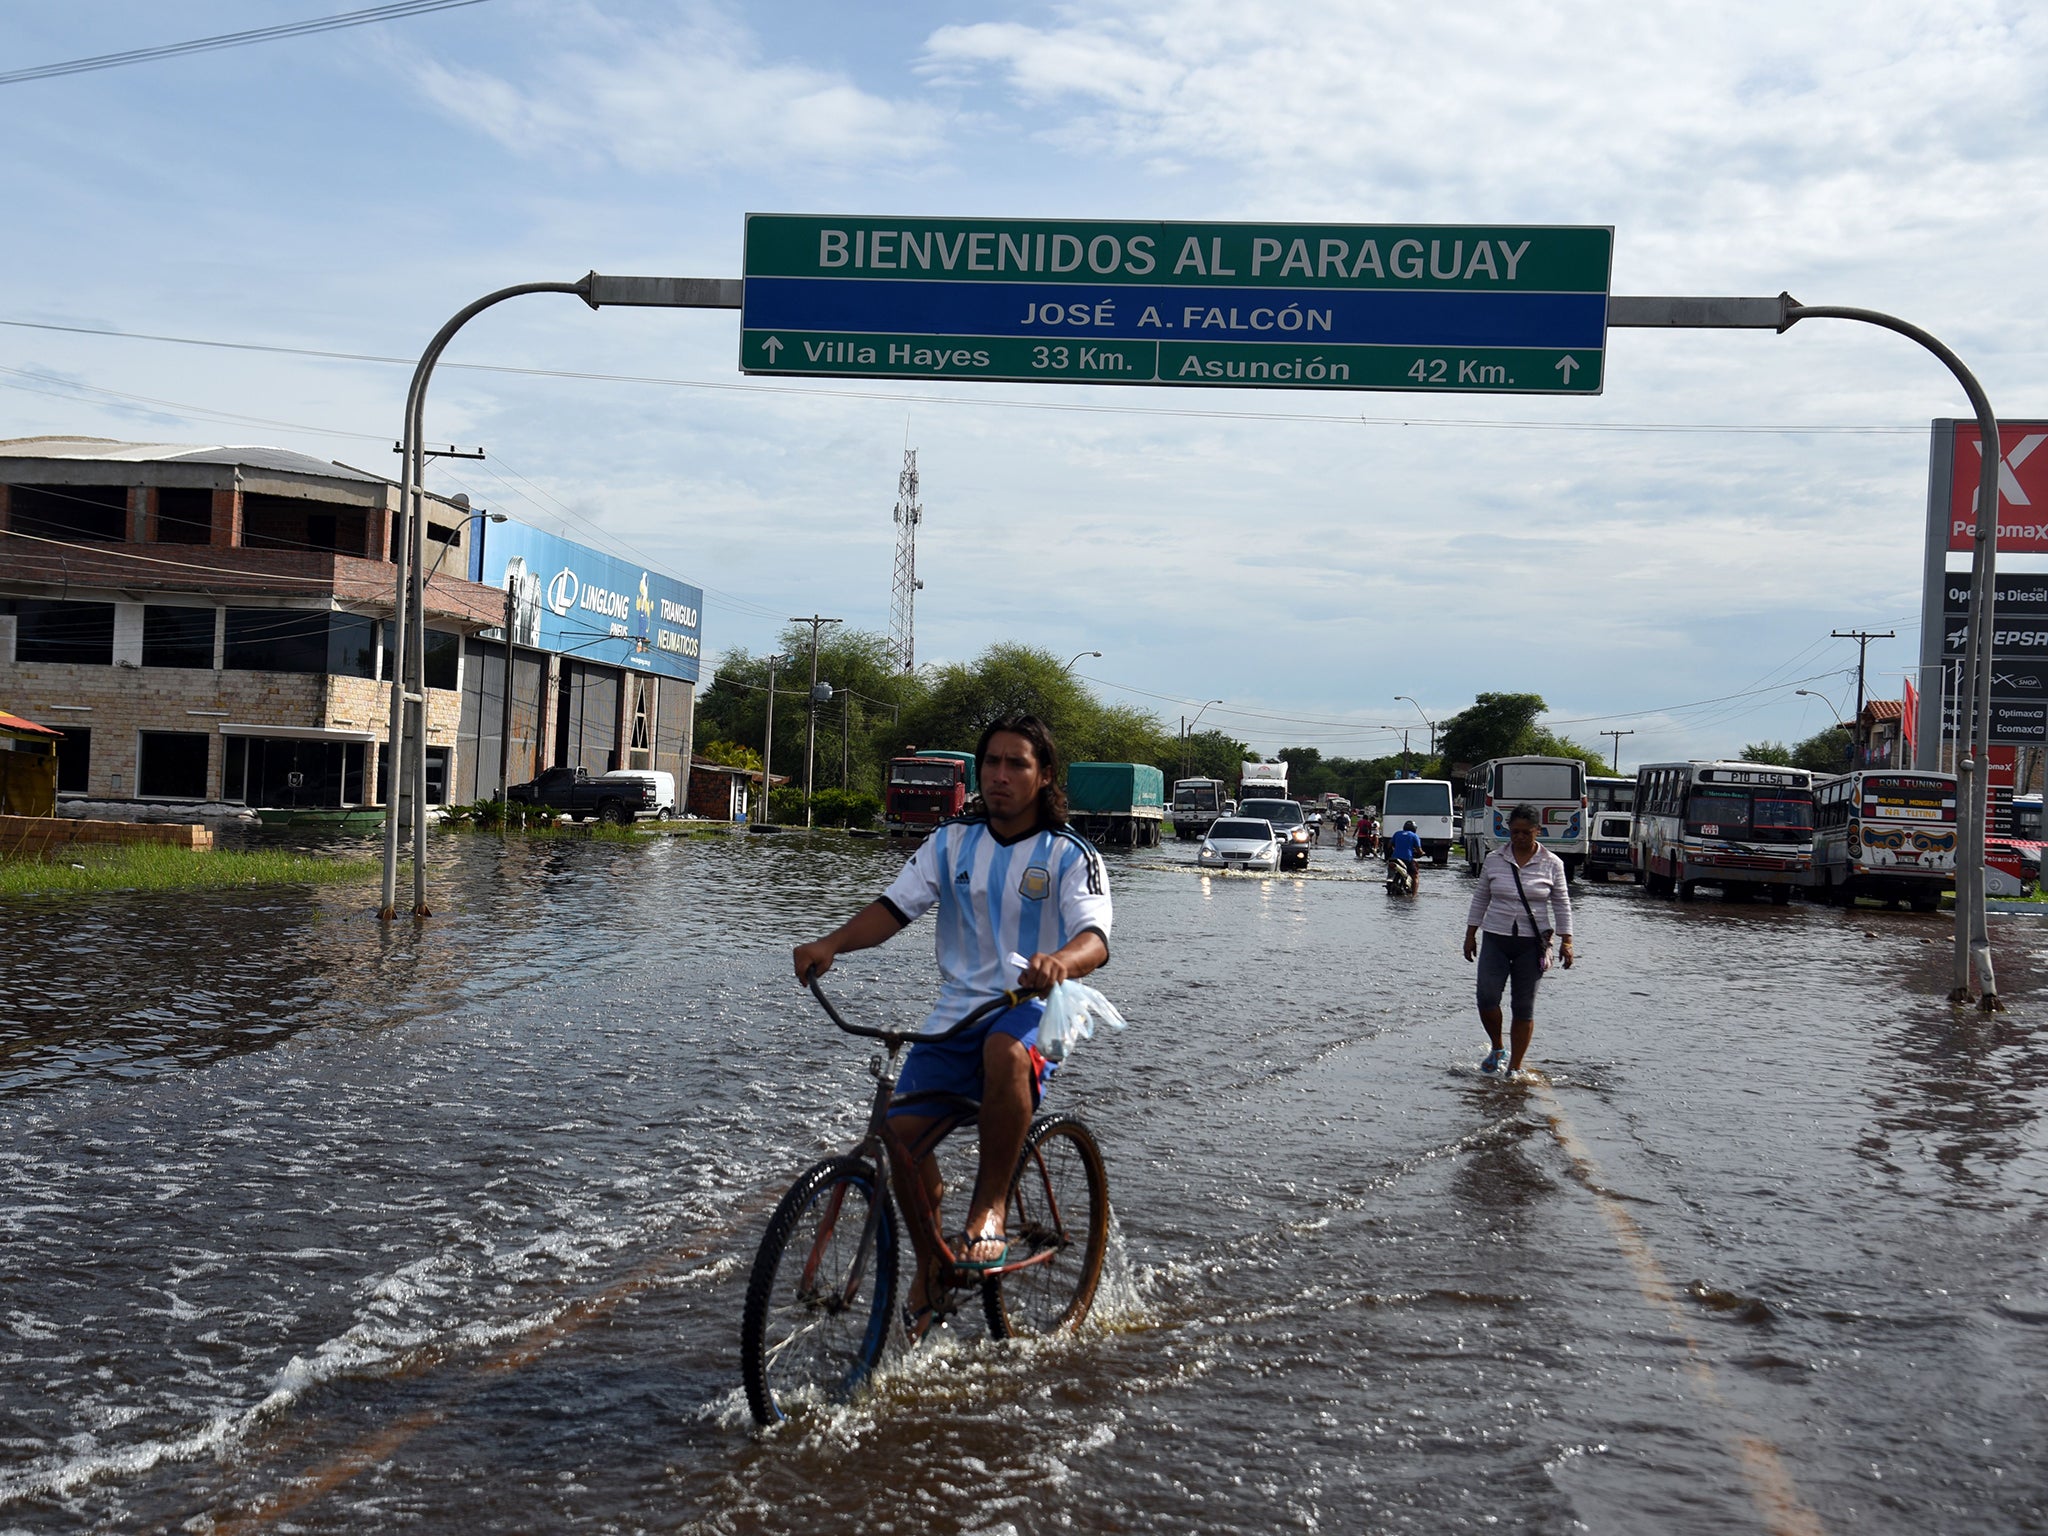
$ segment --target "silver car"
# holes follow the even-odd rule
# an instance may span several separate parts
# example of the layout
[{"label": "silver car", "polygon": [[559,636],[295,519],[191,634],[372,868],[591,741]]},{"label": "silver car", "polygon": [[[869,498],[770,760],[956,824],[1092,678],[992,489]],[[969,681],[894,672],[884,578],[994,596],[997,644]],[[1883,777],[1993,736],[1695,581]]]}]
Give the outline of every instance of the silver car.
[{"label": "silver car", "polygon": [[1241,818],[1222,818],[1211,824],[1198,855],[1198,864],[1208,869],[1241,869],[1271,872],[1278,869],[1281,858],[1281,845],[1272,825],[1266,821]]}]

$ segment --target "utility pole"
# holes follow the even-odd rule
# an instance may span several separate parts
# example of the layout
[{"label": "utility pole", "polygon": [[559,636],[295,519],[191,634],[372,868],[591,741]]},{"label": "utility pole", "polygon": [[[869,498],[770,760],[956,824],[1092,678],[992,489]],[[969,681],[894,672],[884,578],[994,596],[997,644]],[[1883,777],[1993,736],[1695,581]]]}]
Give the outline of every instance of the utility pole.
[{"label": "utility pole", "polygon": [[1831,638],[1848,638],[1857,640],[1859,647],[1855,724],[1852,731],[1853,756],[1851,766],[1852,771],[1862,761],[1865,746],[1863,718],[1865,679],[1865,660],[1868,642],[1877,638],[1895,638],[1895,632],[1836,631],[1831,631]]},{"label": "utility pole", "polygon": [[851,689],[842,689],[842,768],[840,784],[841,791],[846,791],[849,787],[850,704],[852,693]]},{"label": "utility pole", "polygon": [[1619,741],[1622,736],[1636,733],[1632,728],[1625,730],[1612,730],[1602,731],[1597,733],[1614,739],[1614,748],[1612,764],[1617,776],[1620,772]]},{"label": "utility pole", "polygon": [[763,776],[759,824],[767,825],[769,820],[775,692],[775,676],[777,665],[789,658],[771,653],[768,658],[767,719],[763,753]]},{"label": "utility pole", "polygon": [[814,615],[809,617],[791,617],[791,624],[809,624],[812,631],[810,650],[810,696],[807,701],[806,755],[804,778],[805,822],[807,829],[811,824],[811,809],[817,702],[816,695],[818,684],[818,656],[822,626],[840,624],[844,620]]}]

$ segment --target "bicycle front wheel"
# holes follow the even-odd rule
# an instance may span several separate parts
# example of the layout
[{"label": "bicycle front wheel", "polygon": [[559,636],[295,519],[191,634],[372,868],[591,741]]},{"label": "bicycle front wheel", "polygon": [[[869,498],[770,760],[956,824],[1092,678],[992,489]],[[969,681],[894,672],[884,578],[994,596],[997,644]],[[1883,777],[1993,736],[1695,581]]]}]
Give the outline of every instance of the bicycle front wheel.
[{"label": "bicycle front wheel", "polygon": [[[882,1354],[889,1331],[897,1279],[897,1238],[893,1212],[872,1167],[858,1158],[840,1158],[807,1169],[779,1203],[756,1256],[746,1298],[741,1341],[742,1370],[750,1409],[758,1425],[776,1424],[803,1407],[844,1401],[865,1381]],[[873,1244],[864,1243],[871,1213],[879,1205]]]},{"label": "bicycle front wheel", "polygon": [[984,1309],[992,1335],[1000,1339],[1041,1336],[1077,1328],[1089,1313],[1100,1279],[1107,1243],[1109,1212],[1107,1175],[1099,1148],[1089,1129],[1079,1120],[1065,1114],[1042,1117],[1031,1128],[1008,1199],[1005,1228],[1014,1258],[1050,1251],[1046,1261],[986,1281],[983,1290]]}]

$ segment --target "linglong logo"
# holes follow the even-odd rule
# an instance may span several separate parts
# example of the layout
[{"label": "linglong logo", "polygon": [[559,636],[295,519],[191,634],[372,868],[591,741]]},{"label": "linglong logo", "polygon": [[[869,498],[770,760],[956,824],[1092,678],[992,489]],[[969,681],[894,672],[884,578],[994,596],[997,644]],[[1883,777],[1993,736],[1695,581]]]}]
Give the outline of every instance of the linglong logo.
[{"label": "linglong logo", "polygon": [[555,575],[548,588],[547,601],[549,609],[558,617],[565,617],[576,604],[581,584],[572,569],[564,568]]}]

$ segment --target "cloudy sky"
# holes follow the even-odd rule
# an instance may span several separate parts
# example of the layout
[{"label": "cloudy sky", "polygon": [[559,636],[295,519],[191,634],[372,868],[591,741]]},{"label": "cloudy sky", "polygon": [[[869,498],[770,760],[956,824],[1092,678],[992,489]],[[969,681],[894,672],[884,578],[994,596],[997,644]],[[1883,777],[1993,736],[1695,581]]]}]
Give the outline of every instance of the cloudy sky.
[{"label": "cloudy sky", "polygon": [[[1613,225],[1617,294],[1772,294],[1900,312],[1956,346],[2007,417],[2048,416],[2048,10],[2026,3],[1417,4],[1099,0],[1085,6],[486,0],[435,15],[1,88],[0,436],[70,433],[177,442],[270,443],[389,472],[406,374],[401,366],[95,334],[110,331],[383,357],[413,357],[451,311],[501,284],[605,272],[737,277],[746,211],[1054,217]],[[444,370],[429,401],[428,437],[490,454],[434,473],[435,487],[649,562],[706,588],[706,648],[764,648],[787,615],[816,612],[887,628],[897,470],[907,440],[923,466],[919,660],[969,657],[996,639],[1105,655],[1079,671],[1175,723],[1189,700],[1257,747],[1376,754],[1419,718],[1400,693],[1441,719],[1484,690],[1537,690],[1569,734],[1625,728],[1624,759],[1732,753],[1748,740],[1805,736],[1831,718],[1801,685],[1849,706],[1856,649],[1830,628],[1898,629],[1871,650],[1872,693],[1894,696],[1916,652],[1928,420],[1967,409],[1937,363],[1894,336],[1834,322],[1774,333],[1612,333],[1600,399],[742,379],[735,314],[587,309],[572,299],[532,298],[474,323],[449,360],[554,373]],[[336,13],[349,0],[103,0],[0,15],[0,71]]]}]

